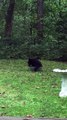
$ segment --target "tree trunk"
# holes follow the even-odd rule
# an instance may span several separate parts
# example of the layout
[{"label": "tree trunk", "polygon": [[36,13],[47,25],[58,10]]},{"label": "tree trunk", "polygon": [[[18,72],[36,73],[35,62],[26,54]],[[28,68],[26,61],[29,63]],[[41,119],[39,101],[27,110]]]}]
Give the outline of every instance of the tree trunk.
[{"label": "tree trunk", "polygon": [[43,39],[43,10],[44,0],[37,0],[37,38],[39,45]]},{"label": "tree trunk", "polygon": [[59,17],[62,18],[62,14],[61,7],[62,3],[61,5],[61,0],[59,0],[59,9],[60,7],[59,12]]},{"label": "tree trunk", "polygon": [[5,18],[6,22],[5,27],[5,37],[8,37],[6,38],[11,37],[12,29],[12,25],[13,15],[15,3],[15,0],[10,0],[8,9],[7,10],[6,17]]}]

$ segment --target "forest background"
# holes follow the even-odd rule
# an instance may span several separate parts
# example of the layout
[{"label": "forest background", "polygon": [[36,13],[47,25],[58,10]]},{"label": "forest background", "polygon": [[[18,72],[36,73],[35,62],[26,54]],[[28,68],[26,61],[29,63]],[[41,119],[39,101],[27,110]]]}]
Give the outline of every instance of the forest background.
[{"label": "forest background", "polygon": [[0,59],[4,59],[4,58],[8,59],[11,58],[18,59],[20,58],[25,59],[29,57],[29,56],[33,57],[31,56],[37,57],[35,56],[41,57],[45,59],[53,60],[66,61],[67,59],[67,0],[0,0]]}]

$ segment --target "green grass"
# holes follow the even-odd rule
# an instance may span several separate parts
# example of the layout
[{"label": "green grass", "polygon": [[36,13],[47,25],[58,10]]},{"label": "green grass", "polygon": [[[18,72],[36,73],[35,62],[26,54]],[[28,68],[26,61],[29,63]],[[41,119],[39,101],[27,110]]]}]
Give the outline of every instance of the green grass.
[{"label": "green grass", "polygon": [[27,61],[25,60],[0,60],[0,116],[25,116],[30,115],[34,117],[41,117],[56,118],[54,117],[61,118],[67,118],[67,98],[61,98],[58,96],[60,89],[61,80],[59,79],[62,77],[57,74],[52,72],[53,69],[58,67],[62,69],[65,68],[67,68],[67,64],[63,63],[48,61],[42,60],[43,68],[42,72],[35,72],[35,73],[30,71],[27,65]]}]

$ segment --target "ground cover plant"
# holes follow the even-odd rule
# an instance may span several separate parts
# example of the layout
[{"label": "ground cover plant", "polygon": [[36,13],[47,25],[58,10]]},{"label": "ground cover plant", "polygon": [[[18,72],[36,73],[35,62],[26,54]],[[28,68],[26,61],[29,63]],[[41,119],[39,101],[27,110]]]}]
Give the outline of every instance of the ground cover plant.
[{"label": "ground cover plant", "polygon": [[65,68],[67,68],[67,64],[65,63],[49,61],[42,60],[43,67],[42,72],[34,72],[30,71],[27,65],[27,61],[25,60],[0,60],[0,116],[25,116],[30,115],[33,117],[41,117],[56,118],[54,117],[61,118],[67,118],[67,98],[61,98],[58,96],[60,89],[60,82],[61,84],[60,76],[57,74],[52,72],[53,69],[58,67],[62,69]]}]

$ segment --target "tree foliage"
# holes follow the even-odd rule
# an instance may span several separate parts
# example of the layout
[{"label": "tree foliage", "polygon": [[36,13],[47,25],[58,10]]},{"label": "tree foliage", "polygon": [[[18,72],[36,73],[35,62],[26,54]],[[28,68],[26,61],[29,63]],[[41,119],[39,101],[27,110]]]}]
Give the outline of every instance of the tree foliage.
[{"label": "tree foliage", "polygon": [[[67,40],[67,0],[42,0],[42,2],[43,4],[40,3],[41,7],[43,8],[42,10],[42,16],[38,16],[38,13],[40,14],[41,12],[41,10],[38,12],[38,5],[36,0],[32,1],[33,0],[16,0],[14,12],[14,19],[12,19],[12,27],[13,27],[12,31],[11,40],[11,44],[9,45],[5,45],[4,41],[5,37],[4,39],[5,21],[5,15],[8,9],[9,4],[9,0],[5,0],[1,2],[0,7],[0,19],[1,17],[0,26],[0,58],[26,58],[29,56],[40,56],[46,59],[59,59],[63,57],[67,60]],[[39,25],[41,24],[42,26],[41,25],[42,31],[42,32],[38,25],[39,24]],[[40,44],[38,43],[38,39],[42,40],[41,41]],[[40,32],[42,37],[40,39]],[[38,23],[38,18],[40,22],[40,23]],[[41,21],[43,21],[43,24],[42,24],[41,23]],[[42,6],[43,5],[43,7]]]}]

